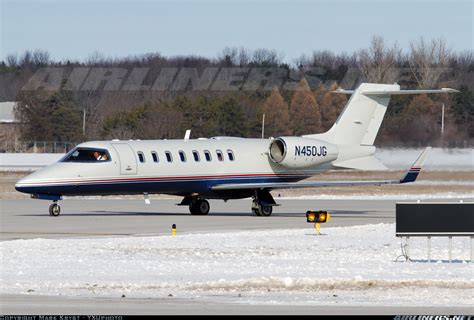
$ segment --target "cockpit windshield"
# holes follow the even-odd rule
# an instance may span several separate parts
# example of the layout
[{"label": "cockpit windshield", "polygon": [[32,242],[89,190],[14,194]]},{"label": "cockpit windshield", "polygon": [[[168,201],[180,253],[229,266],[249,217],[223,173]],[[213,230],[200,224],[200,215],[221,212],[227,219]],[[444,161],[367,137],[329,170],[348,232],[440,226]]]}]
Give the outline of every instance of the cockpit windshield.
[{"label": "cockpit windshield", "polygon": [[73,150],[63,158],[62,162],[97,162],[110,160],[110,156],[106,149],[83,148],[77,148]]}]

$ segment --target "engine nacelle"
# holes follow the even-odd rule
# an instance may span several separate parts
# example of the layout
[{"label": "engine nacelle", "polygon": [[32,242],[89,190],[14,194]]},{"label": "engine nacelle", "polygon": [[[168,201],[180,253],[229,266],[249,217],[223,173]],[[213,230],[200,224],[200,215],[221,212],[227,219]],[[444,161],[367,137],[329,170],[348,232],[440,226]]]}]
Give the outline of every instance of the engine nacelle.
[{"label": "engine nacelle", "polygon": [[319,140],[307,138],[295,137],[279,137],[272,141],[269,148],[269,157],[273,162],[288,168],[294,168],[294,169],[310,167],[323,164],[337,159],[338,155],[338,149],[335,145]]}]

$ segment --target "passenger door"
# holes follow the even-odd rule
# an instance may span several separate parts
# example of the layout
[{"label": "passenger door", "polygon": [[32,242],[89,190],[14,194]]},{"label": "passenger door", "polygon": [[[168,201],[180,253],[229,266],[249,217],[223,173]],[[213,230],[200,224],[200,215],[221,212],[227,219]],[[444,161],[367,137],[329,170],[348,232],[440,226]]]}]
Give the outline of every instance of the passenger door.
[{"label": "passenger door", "polygon": [[137,174],[137,163],[135,155],[133,150],[128,144],[124,143],[114,143],[112,145],[116,151],[119,157],[120,167],[120,175],[128,175]]}]

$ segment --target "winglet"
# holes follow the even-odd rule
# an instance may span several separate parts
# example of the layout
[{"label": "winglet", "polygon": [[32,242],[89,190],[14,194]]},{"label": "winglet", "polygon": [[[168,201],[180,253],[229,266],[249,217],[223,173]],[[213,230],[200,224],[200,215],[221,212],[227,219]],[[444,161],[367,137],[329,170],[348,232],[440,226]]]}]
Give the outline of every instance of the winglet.
[{"label": "winglet", "polygon": [[421,171],[423,165],[431,148],[432,147],[427,147],[421,154],[410,169],[408,171],[405,175],[400,181],[400,183],[403,183],[414,182]]}]

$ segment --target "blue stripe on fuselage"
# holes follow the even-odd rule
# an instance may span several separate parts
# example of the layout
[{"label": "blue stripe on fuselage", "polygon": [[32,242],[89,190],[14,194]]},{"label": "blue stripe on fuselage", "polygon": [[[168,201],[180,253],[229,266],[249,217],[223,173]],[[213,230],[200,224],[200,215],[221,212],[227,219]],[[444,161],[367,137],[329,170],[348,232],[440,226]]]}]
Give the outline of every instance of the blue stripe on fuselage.
[{"label": "blue stripe on fuselage", "polygon": [[[175,180],[157,181],[132,180],[119,182],[99,182],[74,184],[54,185],[32,186],[19,186],[15,188],[22,193],[37,194],[68,195],[102,195],[125,194],[157,193],[174,194],[180,194],[197,193],[203,196],[218,197],[223,193],[211,190],[212,186],[223,184],[250,183],[268,183],[291,182],[297,182],[307,177],[303,176],[281,177],[275,176],[273,177],[253,177],[244,179],[240,178],[206,179]],[[229,198],[229,192],[226,192],[225,198]]]}]

